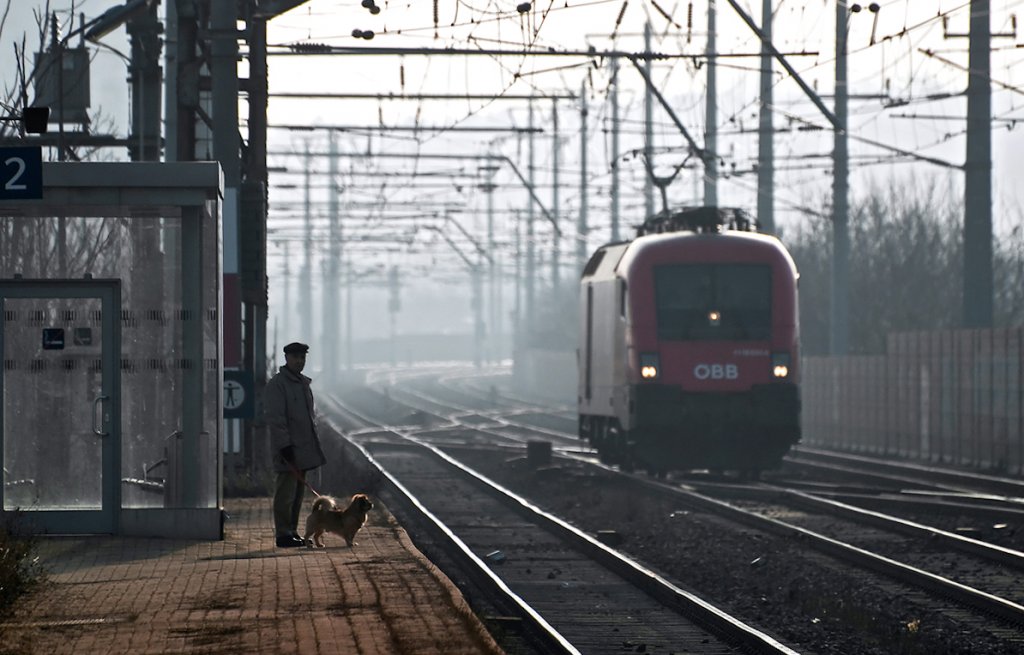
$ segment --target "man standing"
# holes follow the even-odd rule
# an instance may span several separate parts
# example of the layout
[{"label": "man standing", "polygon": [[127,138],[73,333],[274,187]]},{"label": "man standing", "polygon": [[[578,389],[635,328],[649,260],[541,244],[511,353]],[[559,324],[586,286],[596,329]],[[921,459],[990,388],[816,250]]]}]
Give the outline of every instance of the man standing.
[{"label": "man standing", "polygon": [[294,342],[284,346],[285,363],[266,385],[264,395],[265,420],[270,430],[270,440],[276,480],[273,508],[277,547],[296,547],[305,545],[297,531],[304,490],[306,472],[322,465],[326,462],[316,431],[314,406],[309,377],[302,375],[309,347],[305,344]]}]

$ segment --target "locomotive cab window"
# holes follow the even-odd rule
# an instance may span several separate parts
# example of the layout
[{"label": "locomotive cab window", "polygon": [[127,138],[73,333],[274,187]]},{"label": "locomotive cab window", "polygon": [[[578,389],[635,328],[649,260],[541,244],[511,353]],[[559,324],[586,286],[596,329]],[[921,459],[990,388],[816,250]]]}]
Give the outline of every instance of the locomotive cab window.
[{"label": "locomotive cab window", "polygon": [[686,264],[655,267],[655,286],[656,314],[659,338],[666,340],[765,340],[771,337],[771,271],[769,266],[756,264]]},{"label": "locomotive cab window", "polygon": [[598,250],[590,259],[585,266],[582,272],[582,277],[587,277],[593,275],[596,271],[604,257],[606,251],[602,250]]}]

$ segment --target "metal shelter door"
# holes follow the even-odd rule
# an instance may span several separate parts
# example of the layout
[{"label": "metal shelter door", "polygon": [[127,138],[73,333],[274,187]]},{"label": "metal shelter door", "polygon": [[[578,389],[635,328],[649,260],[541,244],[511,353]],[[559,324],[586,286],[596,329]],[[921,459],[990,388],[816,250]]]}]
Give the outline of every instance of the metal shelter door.
[{"label": "metal shelter door", "polygon": [[34,532],[77,534],[116,533],[120,506],[120,283],[115,280],[0,280],[0,347],[3,365],[0,375],[0,460],[4,464],[0,507],[5,515],[21,510],[25,528]]}]

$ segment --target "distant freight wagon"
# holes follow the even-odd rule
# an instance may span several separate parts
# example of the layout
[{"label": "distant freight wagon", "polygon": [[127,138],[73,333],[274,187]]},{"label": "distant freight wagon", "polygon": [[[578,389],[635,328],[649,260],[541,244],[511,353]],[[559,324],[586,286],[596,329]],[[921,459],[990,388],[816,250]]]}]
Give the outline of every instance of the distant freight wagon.
[{"label": "distant freight wagon", "polygon": [[703,206],[647,220],[632,241],[604,245],[593,254],[582,273],[578,401],[579,435],[597,449],[603,461],[631,470],[637,466],[659,475],[668,471],[701,468],[737,471],[755,477],[762,470],[776,467],[800,435],[799,356],[797,271],[790,255],[776,237],[755,233],[753,221],[738,211]]}]

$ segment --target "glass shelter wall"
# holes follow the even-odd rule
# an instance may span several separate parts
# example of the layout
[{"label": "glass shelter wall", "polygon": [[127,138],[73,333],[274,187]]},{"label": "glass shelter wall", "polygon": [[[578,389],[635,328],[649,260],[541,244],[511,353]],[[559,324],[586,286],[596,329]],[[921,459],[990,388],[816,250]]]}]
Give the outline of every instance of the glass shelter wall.
[{"label": "glass shelter wall", "polygon": [[[101,301],[95,298],[7,298],[4,303],[3,341],[4,345],[4,430],[7,446],[2,453],[5,491],[3,509],[8,511],[31,507],[43,509],[100,509],[102,499],[102,437],[93,432],[92,400],[101,395],[102,361],[91,345],[63,350],[43,349],[40,336],[43,330],[64,330],[74,341],[102,343]],[[40,412],[40,407],[61,407],[64,411]]]},{"label": "glass shelter wall", "polygon": [[[118,368],[120,439],[116,447],[119,510],[221,507],[221,323],[219,218],[220,174],[217,164],[82,164],[48,164],[57,174],[45,176],[44,201],[0,202],[0,281],[10,284],[35,280],[116,280],[120,295]],[[90,376],[100,364],[99,307],[82,300],[70,305],[62,298],[4,300],[4,509],[42,507],[49,500],[35,488],[42,458],[69,460],[59,474],[74,480],[76,467],[88,467],[98,451],[89,445],[101,438],[90,431],[92,405]],[[63,329],[61,348],[47,348],[44,336],[47,329]],[[91,481],[76,495],[81,503],[97,503]]]}]

